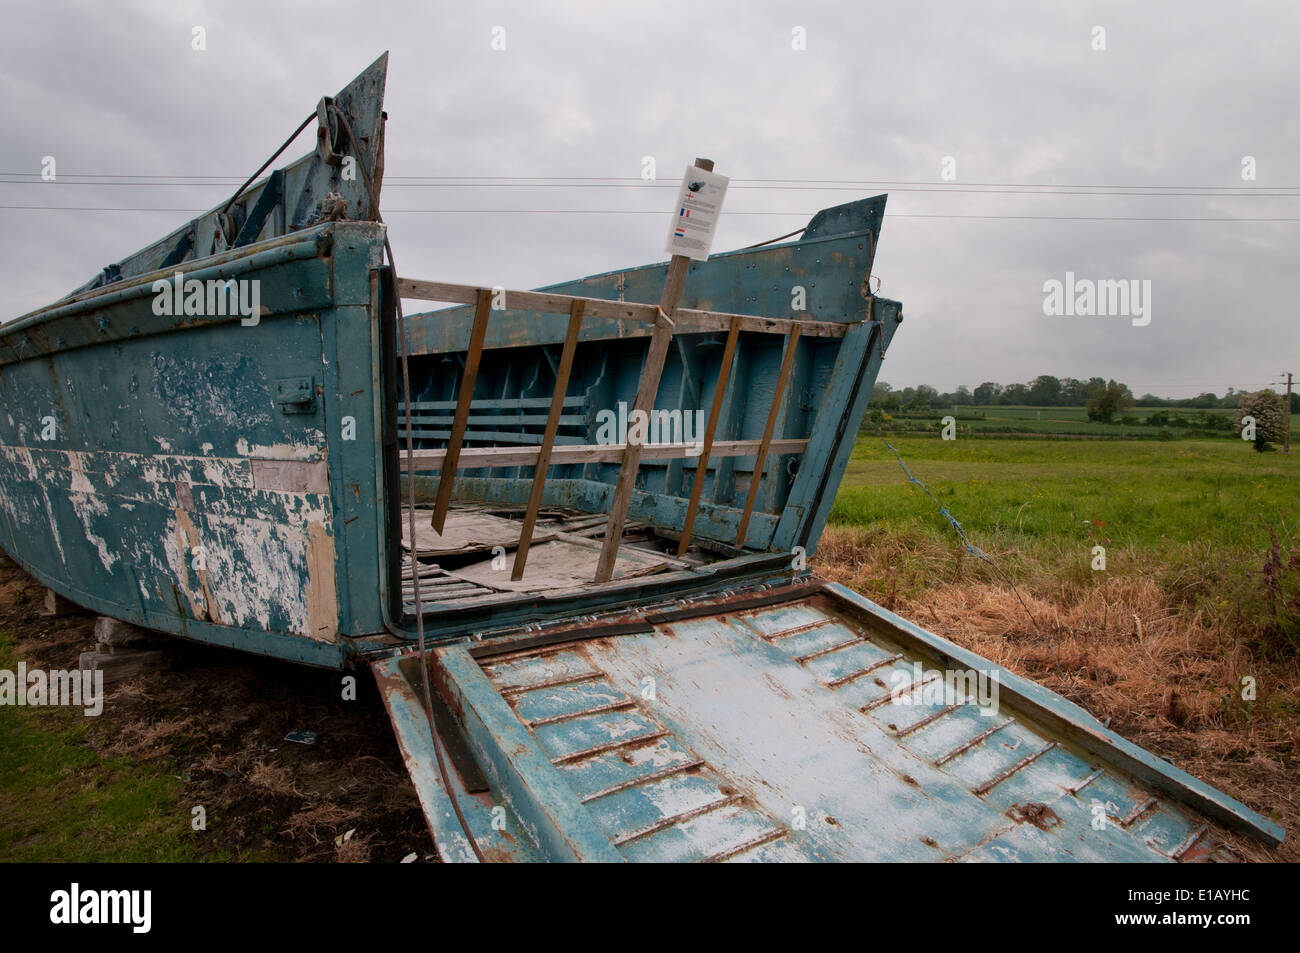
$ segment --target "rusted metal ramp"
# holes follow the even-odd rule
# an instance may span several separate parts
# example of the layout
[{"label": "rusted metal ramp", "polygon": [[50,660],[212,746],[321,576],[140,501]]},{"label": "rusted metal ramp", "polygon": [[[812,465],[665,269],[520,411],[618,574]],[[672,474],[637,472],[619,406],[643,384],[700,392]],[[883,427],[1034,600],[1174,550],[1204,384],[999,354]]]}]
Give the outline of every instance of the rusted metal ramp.
[{"label": "rusted metal ramp", "polygon": [[841,586],[787,576],[784,585],[659,607],[539,634],[535,631],[435,649],[428,658],[447,779],[440,773],[420,692],[418,659],[410,655],[377,662],[374,669],[440,852],[445,860],[475,860],[465,829],[487,860],[710,861],[1194,861],[1231,858],[1216,841],[1211,820],[1275,843],[1284,832],[1244,806],[1112,733],[1077,706],[888,612]]}]

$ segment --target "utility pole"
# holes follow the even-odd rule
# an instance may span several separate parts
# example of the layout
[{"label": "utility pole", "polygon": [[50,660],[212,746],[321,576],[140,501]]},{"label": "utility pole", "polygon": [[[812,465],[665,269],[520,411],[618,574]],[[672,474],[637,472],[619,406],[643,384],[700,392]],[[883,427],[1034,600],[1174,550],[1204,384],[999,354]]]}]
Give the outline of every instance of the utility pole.
[{"label": "utility pole", "polygon": [[1291,436],[1291,401],[1293,374],[1292,372],[1286,372],[1287,385],[1284,409],[1284,415],[1286,423],[1286,430],[1284,440],[1284,453],[1289,453]]}]

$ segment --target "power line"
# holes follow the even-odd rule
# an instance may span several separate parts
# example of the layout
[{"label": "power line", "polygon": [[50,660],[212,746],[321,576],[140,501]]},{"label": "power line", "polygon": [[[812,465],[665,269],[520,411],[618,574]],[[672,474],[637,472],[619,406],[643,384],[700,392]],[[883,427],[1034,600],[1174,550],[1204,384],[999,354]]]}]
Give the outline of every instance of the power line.
[{"label": "power line", "polygon": [[[849,187],[892,186],[938,186],[950,190],[960,187],[982,188],[1160,190],[1202,191],[1207,190],[1257,192],[1265,186],[1171,185],[1137,184],[1133,185],[1070,183],[1036,183],[960,182],[916,180],[822,179],[790,178],[733,178],[731,187],[746,184],[794,183],[798,185],[819,185],[826,184]],[[395,181],[496,182],[554,182],[629,183],[641,186],[678,187],[675,181],[644,180],[634,176],[494,176],[488,175],[466,176],[438,175],[416,176],[385,175],[385,184]],[[183,179],[222,180],[236,185],[241,179],[237,176],[157,174],[149,173],[63,173],[71,178],[138,179]],[[0,175],[41,180],[41,172],[8,172],[0,171]],[[1298,185],[1267,187],[1282,190],[1300,190]]]},{"label": "power line", "polygon": [[[894,186],[893,191],[905,193],[1005,195],[1135,197],[1300,198],[1300,192],[1251,190],[1230,192],[1198,191],[1120,191],[1042,190],[1050,187],[1030,188],[945,188]],[[531,189],[677,189],[676,183],[572,182],[410,182],[389,180],[384,185],[389,189],[414,189],[427,188],[450,189],[508,189],[512,188]],[[215,182],[149,181],[44,181],[0,179],[0,185],[51,186],[223,188],[235,183]],[[856,185],[797,185],[733,184],[728,190],[793,191],[857,191],[876,186]]]},{"label": "power line", "polygon": [[[970,214],[890,213],[887,218],[896,219],[1074,221],[1241,223],[1287,223],[1300,221],[1300,217],[1202,217],[1110,216]],[[537,214],[557,215],[572,214],[643,215],[668,216],[663,209],[539,209],[427,208],[423,209],[386,209],[384,214],[507,214],[514,215]],[[15,205],[0,205],[0,210],[67,211],[80,212],[129,212],[142,213],[157,212],[201,214],[212,210],[201,208],[156,207],[103,207]],[[786,211],[730,210],[726,216],[784,216],[809,218],[818,211]]]}]

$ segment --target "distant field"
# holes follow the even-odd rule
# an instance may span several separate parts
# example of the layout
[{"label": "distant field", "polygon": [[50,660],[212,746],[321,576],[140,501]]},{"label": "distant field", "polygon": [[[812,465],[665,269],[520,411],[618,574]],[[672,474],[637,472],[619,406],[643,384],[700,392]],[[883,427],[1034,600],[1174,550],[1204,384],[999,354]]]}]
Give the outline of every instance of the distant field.
[{"label": "distant field", "polygon": [[[942,441],[937,436],[888,435],[911,469],[972,533],[1023,540],[1082,546],[1091,533],[1108,538],[1113,546],[1164,554],[1189,548],[1226,558],[1231,554],[1262,553],[1269,543],[1268,527],[1295,526],[1300,519],[1300,453],[1257,453],[1239,440],[1111,441],[1028,439]],[[863,435],[858,441],[832,511],[831,522],[849,525],[885,524],[893,528],[949,530],[936,505],[910,483],[879,437]]]},{"label": "distant field", "polygon": [[[1131,438],[1135,439],[1202,438],[1235,439],[1231,429],[1212,430],[1212,423],[1235,420],[1235,410],[1230,408],[1201,409],[1133,407],[1125,416],[1138,422],[1126,424],[1118,421],[1108,424],[1089,421],[1084,407],[980,406],[947,406],[920,413],[891,412],[888,419],[874,423],[869,418],[863,425],[868,433],[875,425],[886,431],[903,431],[938,430],[945,415],[954,415],[960,432],[975,436],[1059,435],[1070,437]],[[1168,425],[1146,423],[1148,418],[1160,412],[1183,422]],[[1293,417],[1293,433],[1298,420]]]}]

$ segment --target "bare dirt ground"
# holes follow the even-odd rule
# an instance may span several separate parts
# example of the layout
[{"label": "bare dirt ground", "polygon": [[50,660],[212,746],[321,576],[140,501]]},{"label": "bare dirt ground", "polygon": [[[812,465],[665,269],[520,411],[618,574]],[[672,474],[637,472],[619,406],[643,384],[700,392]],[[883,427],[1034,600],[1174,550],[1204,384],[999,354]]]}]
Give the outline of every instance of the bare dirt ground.
[{"label": "bare dirt ground", "polygon": [[[370,673],[356,671],[356,701],[342,700],[342,673],[310,669],[177,640],[167,640],[168,668],[108,687],[104,713],[96,718],[88,740],[98,753],[163,766],[184,783],[179,828],[187,829],[191,807],[202,804],[207,814],[207,830],[196,838],[200,852],[228,858],[288,861],[397,861],[414,851],[422,861],[433,854],[433,845]],[[47,618],[39,614],[46,590],[18,568],[0,568],[0,628],[18,638],[17,654],[31,667],[75,670],[80,652],[93,648],[94,615]],[[318,742],[307,746],[283,740],[295,728],[317,732]],[[355,832],[342,845],[335,842],[350,830]]]}]

